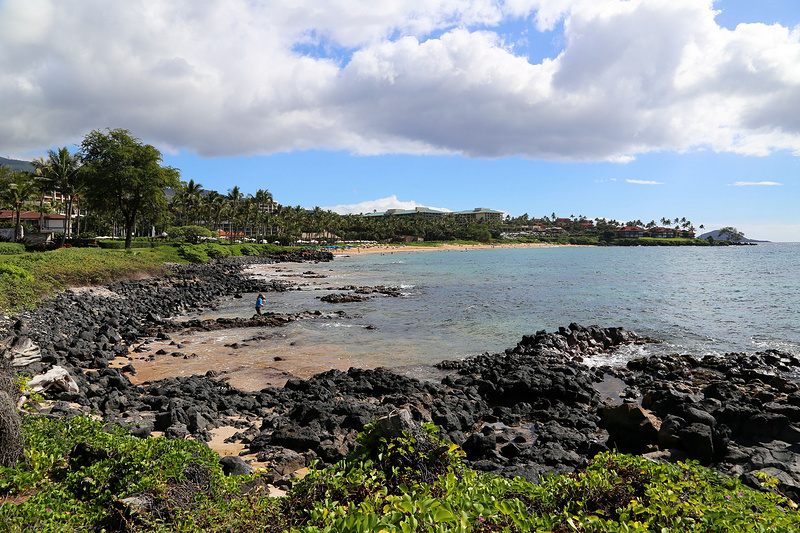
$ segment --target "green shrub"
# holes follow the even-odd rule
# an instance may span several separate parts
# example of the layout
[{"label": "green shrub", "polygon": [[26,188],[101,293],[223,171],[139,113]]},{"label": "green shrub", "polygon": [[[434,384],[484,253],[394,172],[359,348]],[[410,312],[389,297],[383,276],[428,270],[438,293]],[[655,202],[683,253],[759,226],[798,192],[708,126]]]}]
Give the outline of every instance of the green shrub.
[{"label": "green shrub", "polygon": [[[30,492],[32,496],[15,505],[0,506],[0,531],[99,531],[103,529],[117,531],[160,531],[165,524],[179,525],[191,521],[190,515],[203,507],[218,490],[228,493],[233,487],[222,475],[218,456],[207,447],[194,441],[170,440],[163,438],[140,439],[127,435],[123,429],[110,427],[86,417],[77,417],[64,421],[28,415],[24,421],[28,465],[13,469],[0,469],[0,493],[15,494]],[[151,513],[143,510],[130,525],[133,529],[118,527],[124,524],[119,500],[135,494],[146,494],[156,502]]]},{"label": "green shrub", "polygon": [[174,227],[167,228],[166,232],[169,238],[172,240],[180,242],[187,242],[191,244],[197,244],[202,238],[211,238],[213,235],[211,231],[203,226],[189,225],[190,226]]},{"label": "green shrub", "polygon": [[[297,532],[318,533],[325,531],[450,532],[527,531],[630,532],[708,532],[793,531],[800,518],[796,504],[778,495],[747,490],[738,480],[701,467],[695,462],[672,464],[655,463],[642,458],[613,453],[598,454],[586,469],[571,475],[552,477],[537,485],[521,478],[507,479],[458,467],[459,455],[454,446],[437,449],[447,468],[437,471],[431,480],[428,462],[415,459],[422,455],[417,440],[406,435],[395,440],[373,439],[372,454],[350,455],[347,460],[323,470],[314,470],[290,492],[284,515]],[[400,476],[400,484],[390,478]],[[766,487],[775,482],[766,479]]]},{"label": "green shrub", "polygon": [[201,238],[208,238],[212,237],[212,232],[208,229],[202,226],[192,225],[194,226],[186,226],[182,228],[183,232],[184,239],[188,242],[195,244],[199,242]]},{"label": "green shrub", "polygon": [[179,227],[172,226],[165,229],[169,239],[175,241],[184,241],[186,240],[184,235],[183,228]]},{"label": "green shrub", "polygon": [[575,245],[598,245],[598,239],[594,237],[582,236],[576,237],[569,237],[569,243]]},{"label": "green shrub", "polygon": [[179,255],[191,263],[203,264],[209,262],[210,258],[202,247],[194,245],[184,245],[179,248]]},{"label": "green shrub", "polygon": [[11,255],[23,253],[25,250],[25,246],[20,243],[16,243],[0,242],[0,255]]},{"label": "green shrub", "polygon": [[212,243],[208,243],[203,245],[203,249],[209,258],[218,259],[234,256],[234,252],[230,246],[228,246]]},{"label": "green shrub", "polygon": [[239,253],[243,256],[256,256],[261,255],[259,251],[255,246],[251,245],[239,245]]},{"label": "green shrub", "polygon": [[[661,464],[638,457],[606,452],[595,457],[585,470],[569,475],[551,477],[539,484],[469,470],[460,463],[463,453],[455,446],[437,440],[433,434],[386,438],[369,426],[358,439],[362,446],[338,464],[320,470],[313,464],[308,475],[283,498],[273,498],[255,491],[243,497],[239,485],[257,476],[223,477],[216,453],[194,441],[131,437],[119,428],[83,416],[64,420],[28,415],[23,418],[27,462],[12,468],[0,468],[0,496],[26,495],[17,502],[0,504],[0,531],[127,531],[131,533],[178,531],[249,531],[266,533],[451,532],[469,533],[538,531],[617,532],[794,532],[800,519],[796,504],[778,495],[745,489],[740,481],[700,467],[696,462]],[[132,516],[121,514],[121,499],[144,493],[155,503]],[[768,490],[776,481],[762,476],[763,487]]]},{"label": "green shrub", "polygon": [[19,266],[11,264],[0,264],[0,276],[7,277],[15,281],[32,281],[33,277],[28,270]]},{"label": "green shrub", "polygon": [[102,239],[97,241],[100,248],[105,249],[124,249],[125,245],[125,241],[115,240]]}]

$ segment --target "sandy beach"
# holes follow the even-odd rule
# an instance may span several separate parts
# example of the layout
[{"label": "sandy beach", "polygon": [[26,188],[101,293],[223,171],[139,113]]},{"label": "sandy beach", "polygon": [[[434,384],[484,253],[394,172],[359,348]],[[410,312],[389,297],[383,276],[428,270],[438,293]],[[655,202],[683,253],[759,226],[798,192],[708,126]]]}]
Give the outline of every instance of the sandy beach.
[{"label": "sandy beach", "polygon": [[344,249],[335,249],[331,250],[333,254],[339,256],[360,253],[412,252],[458,251],[464,251],[494,249],[533,248],[570,247],[577,247],[582,245],[541,243],[521,243],[499,244],[459,244],[444,243],[433,245],[421,245],[387,244],[361,246]]}]

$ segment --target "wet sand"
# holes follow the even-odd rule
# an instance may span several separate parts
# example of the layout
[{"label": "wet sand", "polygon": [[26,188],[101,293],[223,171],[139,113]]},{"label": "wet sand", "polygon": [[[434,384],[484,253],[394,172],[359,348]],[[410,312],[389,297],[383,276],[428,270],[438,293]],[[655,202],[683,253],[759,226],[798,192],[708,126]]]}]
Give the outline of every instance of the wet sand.
[{"label": "wet sand", "polygon": [[[349,331],[364,330],[368,325],[345,318],[315,318],[307,320],[318,321],[315,328],[307,328],[292,324],[282,327],[237,328],[212,331],[183,331],[172,333],[167,340],[147,339],[142,346],[146,351],[137,352],[132,349],[126,358],[117,358],[112,365],[119,367],[131,363],[137,372],[129,377],[135,385],[172,377],[183,377],[213,372],[216,378],[225,381],[242,390],[255,391],[272,386],[281,387],[291,378],[307,379],[319,373],[334,369],[345,371],[352,367],[367,368],[388,367],[400,373],[423,379],[440,378],[440,371],[428,366],[397,367],[397,351],[404,348],[396,343],[367,353],[359,346],[338,344],[326,332],[326,328],[345,328]],[[301,288],[306,294],[319,288],[333,289],[342,283],[341,279],[332,280],[325,275],[330,272],[325,263],[277,263],[249,267],[245,272],[260,278],[285,281]],[[175,318],[179,321],[199,317],[208,319],[241,317],[243,310],[234,299],[229,299],[217,309],[207,309],[198,314]],[[297,295],[297,290],[280,293],[280,298],[291,299]],[[318,309],[325,311],[335,310],[322,303],[316,303]]]},{"label": "wet sand", "polygon": [[[327,321],[315,330],[291,327],[243,328],[204,332],[186,331],[171,334],[171,338],[163,341],[151,339],[144,345],[147,351],[138,353],[131,350],[127,359],[117,359],[113,366],[133,365],[137,372],[130,380],[136,384],[168,378],[211,373],[239,389],[254,391],[271,386],[281,387],[291,378],[309,378],[319,373],[334,369],[345,371],[352,367],[368,368],[387,367],[400,373],[423,379],[434,379],[441,376],[437,370],[429,366],[398,367],[397,353],[403,350],[402,341],[366,353],[357,345],[342,345],[329,339],[323,331],[325,326],[362,329],[365,325],[344,319]],[[304,291],[333,288],[349,282],[336,277],[328,277],[332,272],[326,263],[274,263],[248,267],[244,273],[267,280],[280,280]],[[442,245],[431,247],[386,245],[340,251],[338,255],[352,256],[358,253],[404,253],[476,250],[498,248],[544,248],[558,245],[535,244],[487,245]],[[241,317],[252,310],[233,306],[233,300],[229,299],[227,309],[224,303],[217,309],[210,308],[199,313],[175,319],[200,318]],[[288,291],[279,297],[289,299],[295,296],[295,291]],[[312,303],[316,309],[329,310],[325,304]]]}]

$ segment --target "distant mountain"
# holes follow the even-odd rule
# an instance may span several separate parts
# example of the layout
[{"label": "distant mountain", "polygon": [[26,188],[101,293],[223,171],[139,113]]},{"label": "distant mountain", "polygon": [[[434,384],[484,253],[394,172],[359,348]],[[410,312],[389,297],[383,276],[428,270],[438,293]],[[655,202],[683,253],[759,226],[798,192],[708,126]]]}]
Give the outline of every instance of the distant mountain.
[{"label": "distant mountain", "polygon": [[30,171],[34,169],[30,161],[17,160],[0,157],[0,165],[4,165],[10,168],[15,171]]},{"label": "distant mountain", "polygon": [[[728,240],[728,236],[726,235],[722,237],[719,236],[719,230],[713,230],[703,234],[696,238],[701,239],[708,239],[708,237],[713,237],[714,240]],[[749,243],[766,242],[771,242],[769,241],[762,241],[749,239],[745,237],[738,242],[745,242],[743,243],[751,242]]]}]

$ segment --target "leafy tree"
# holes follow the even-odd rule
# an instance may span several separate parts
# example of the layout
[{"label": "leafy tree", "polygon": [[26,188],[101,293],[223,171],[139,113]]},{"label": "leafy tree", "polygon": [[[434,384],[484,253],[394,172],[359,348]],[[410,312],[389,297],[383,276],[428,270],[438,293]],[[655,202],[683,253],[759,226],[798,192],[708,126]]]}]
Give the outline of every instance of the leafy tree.
[{"label": "leafy tree", "polygon": [[735,227],[724,227],[718,231],[718,237],[729,240],[729,241],[738,242],[744,239],[744,234],[736,229]]},{"label": "leafy tree", "polygon": [[125,249],[130,248],[132,236],[136,226],[137,216],[148,212],[165,210],[166,204],[164,191],[168,187],[178,187],[179,169],[162,166],[162,154],[153,146],[144,144],[124,129],[108,129],[105,133],[97,130],[90,132],[84,139],[81,145],[81,155],[85,165],[85,178],[87,197],[92,204],[108,211],[120,214],[125,225]]}]

